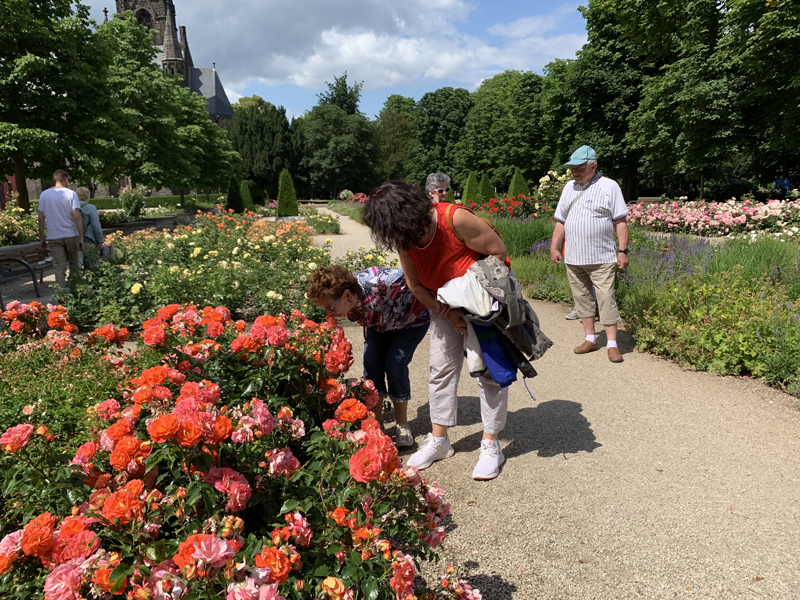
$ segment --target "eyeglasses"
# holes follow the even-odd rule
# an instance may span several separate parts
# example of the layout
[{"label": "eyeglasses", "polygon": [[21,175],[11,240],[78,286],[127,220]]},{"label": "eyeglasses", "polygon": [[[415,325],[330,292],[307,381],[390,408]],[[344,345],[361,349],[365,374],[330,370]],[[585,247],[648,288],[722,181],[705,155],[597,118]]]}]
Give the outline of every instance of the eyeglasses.
[{"label": "eyeglasses", "polygon": [[449,186],[444,188],[439,188],[432,191],[434,192],[441,195],[442,194],[446,194],[450,191],[450,187]]},{"label": "eyeglasses", "polygon": [[334,311],[336,306],[343,297],[343,294],[333,302],[328,310],[330,311]]},{"label": "eyeglasses", "polygon": [[589,168],[589,164],[588,162],[580,165],[574,165],[570,167],[571,171],[581,171],[585,170]]}]

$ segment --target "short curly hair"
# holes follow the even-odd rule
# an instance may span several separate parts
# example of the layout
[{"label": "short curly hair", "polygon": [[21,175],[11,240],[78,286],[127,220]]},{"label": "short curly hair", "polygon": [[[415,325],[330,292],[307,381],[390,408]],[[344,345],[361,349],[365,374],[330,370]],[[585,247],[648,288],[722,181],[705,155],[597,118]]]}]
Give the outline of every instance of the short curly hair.
[{"label": "short curly hair", "polygon": [[345,268],[339,265],[323,265],[316,268],[309,276],[307,280],[307,290],[306,295],[313,302],[321,306],[322,301],[326,299],[337,299],[343,294],[346,289],[357,295],[360,291],[360,286],[357,280],[353,274]]},{"label": "short curly hair", "polygon": [[402,181],[389,181],[384,183],[371,193],[364,206],[363,217],[365,223],[370,229],[372,238],[382,250],[394,251],[398,250],[407,251],[419,243],[427,231],[432,221],[433,202],[427,194],[412,184]]}]

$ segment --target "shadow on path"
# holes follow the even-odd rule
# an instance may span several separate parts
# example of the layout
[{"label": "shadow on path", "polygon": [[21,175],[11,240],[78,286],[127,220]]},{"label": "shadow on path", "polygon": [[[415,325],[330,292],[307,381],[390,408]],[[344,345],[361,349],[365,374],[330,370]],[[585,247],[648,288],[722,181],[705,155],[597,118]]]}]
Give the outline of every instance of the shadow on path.
[{"label": "shadow on path", "polygon": [[[534,407],[521,409],[514,412],[509,412],[506,427],[501,435],[504,445],[504,452],[506,460],[535,451],[541,457],[550,457],[581,452],[591,452],[602,445],[597,442],[590,423],[582,413],[582,404],[572,401],[556,399],[539,403]],[[481,422],[479,401],[478,397],[470,396],[459,397],[458,420],[459,425],[471,425]],[[415,435],[426,434],[430,431],[430,416],[428,404],[418,408],[416,418],[409,423]],[[458,452],[471,452],[479,449],[483,432],[476,432],[453,443],[453,448]]]}]

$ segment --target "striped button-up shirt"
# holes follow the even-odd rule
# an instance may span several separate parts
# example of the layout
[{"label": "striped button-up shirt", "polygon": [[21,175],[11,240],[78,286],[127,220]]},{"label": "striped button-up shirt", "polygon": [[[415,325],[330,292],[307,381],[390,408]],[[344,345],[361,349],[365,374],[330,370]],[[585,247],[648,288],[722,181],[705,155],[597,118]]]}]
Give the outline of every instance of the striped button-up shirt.
[{"label": "striped button-up shirt", "polygon": [[613,180],[597,174],[586,186],[581,186],[574,181],[569,182],[563,190],[554,215],[555,220],[564,224],[566,241],[564,263],[574,265],[608,264],[617,262],[614,221],[627,216],[629,212],[618,184]]}]

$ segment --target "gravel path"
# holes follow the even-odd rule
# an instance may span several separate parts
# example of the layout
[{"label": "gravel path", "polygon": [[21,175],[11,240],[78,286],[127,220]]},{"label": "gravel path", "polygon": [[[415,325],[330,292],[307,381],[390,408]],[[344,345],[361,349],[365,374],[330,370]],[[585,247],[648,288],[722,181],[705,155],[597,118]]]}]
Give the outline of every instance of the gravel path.
[{"label": "gravel path", "polygon": [[[501,438],[507,461],[499,478],[487,483],[470,479],[482,433],[476,385],[464,371],[460,388],[459,425],[449,432],[457,454],[425,471],[426,478],[440,482],[452,507],[449,535],[441,551],[444,564],[424,566],[423,575],[433,584],[446,564],[452,564],[490,600],[525,599],[622,599],[627,598],[800,599],[800,462],[800,416],[795,399],[754,381],[681,370],[677,365],[634,351],[630,335],[619,333],[625,363],[610,364],[605,350],[578,357],[571,350],[582,341],[581,324],[564,320],[568,306],[532,301],[546,334],[556,343],[535,366],[540,375],[527,383],[535,402],[520,381],[511,387],[508,424]],[[430,429],[427,394],[429,343],[424,339],[412,364],[411,427],[419,443]],[[334,256],[370,243],[367,228],[341,216],[343,236],[332,236]],[[363,344],[360,328],[350,328],[356,359],[351,375],[360,375]]]}]

